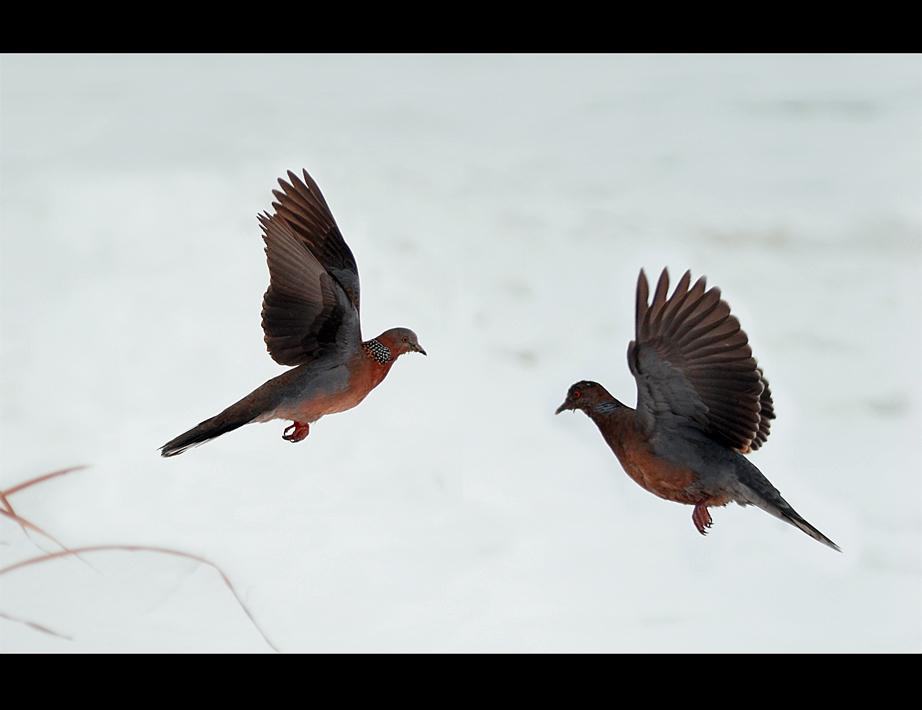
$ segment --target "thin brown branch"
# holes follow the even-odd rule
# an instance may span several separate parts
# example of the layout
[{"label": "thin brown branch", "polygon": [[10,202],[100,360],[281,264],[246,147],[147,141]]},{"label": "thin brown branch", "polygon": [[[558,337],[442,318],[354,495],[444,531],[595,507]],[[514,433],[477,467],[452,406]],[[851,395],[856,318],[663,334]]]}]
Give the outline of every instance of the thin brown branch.
[{"label": "thin brown branch", "polygon": [[0,509],[0,514],[11,518],[24,528],[31,529],[49,539],[66,551],[69,549],[52,536],[40,528],[36,526],[29,521],[12,512]]},{"label": "thin brown branch", "polygon": [[51,540],[65,551],[69,551],[69,549],[55,538],[29,521],[23,518],[16,513],[9,502],[7,496],[43,481],[75,471],[87,468],[87,465],[80,465],[37,477],[13,487],[5,491],[0,491],[0,502],[4,508],[0,508],[0,513],[13,519],[22,526],[24,531],[31,529]]},{"label": "thin brown branch", "polygon": [[74,471],[83,469],[88,467],[85,465],[80,465],[55,472],[38,477],[25,482],[4,491],[0,491],[0,499],[9,510],[13,510],[10,507],[6,497],[26,488],[54,477],[60,476]]},{"label": "thin brown branch", "polygon": [[14,622],[23,624],[38,631],[60,638],[71,641],[74,641],[71,637],[58,633],[36,623],[10,616],[0,611],[0,617]]}]

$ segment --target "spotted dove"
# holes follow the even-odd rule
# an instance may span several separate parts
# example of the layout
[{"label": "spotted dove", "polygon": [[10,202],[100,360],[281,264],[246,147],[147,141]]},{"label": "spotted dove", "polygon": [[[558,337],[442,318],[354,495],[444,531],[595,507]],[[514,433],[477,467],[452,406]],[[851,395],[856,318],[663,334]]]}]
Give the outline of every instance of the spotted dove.
[{"label": "spotted dove", "polygon": [[315,181],[304,170],[303,181],[289,171],[289,182],[279,179],[282,191],[274,190],[273,214],[264,213],[258,216],[263,232],[271,282],[263,298],[262,325],[269,354],[279,364],[294,367],[267,382],[227,409],[165,444],[160,450],[163,457],[173,456],[249,423],[281,419],[292,420],[282,436],[286,441],[299,442],[309,435],[309,426],[323,416],[354,408],[383,380],[398,357],[407,352],[425,353],[412,329],[393,328],[368,341],[362,341],[359,312],[359,280],[356,263]]},{"label": "spotted dove", "polygon": [[742,506],[754,505],[798,528],[815,539],[838,551],[839,547],[797,513],[745,455],[759,448],[769,436],[770,420],[775,417],[768,383],[752,355],[747,336],[716,288],[707,289],[704,276],[690,288],[690,272],[685,272],[668,300],[669,276],[664,268],[650,304],[647,278],[642,269],[637,284],[635,338],[628,347],[628,364],[637,384],[637,406],[634,410],[618,400],[597,382],[583,381],[573,384],[558,411],[581,410],[593,421],[629,476],[645,489],[661,498],[694,506],[692,520],[702,535],[713,525],[708,509],[734,501]]}]

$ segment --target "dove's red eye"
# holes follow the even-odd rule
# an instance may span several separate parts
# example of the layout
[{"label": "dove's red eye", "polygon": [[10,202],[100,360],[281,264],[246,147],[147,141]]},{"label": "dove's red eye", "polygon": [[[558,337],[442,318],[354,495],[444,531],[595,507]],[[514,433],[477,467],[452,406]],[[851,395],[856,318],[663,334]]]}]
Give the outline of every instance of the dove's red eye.
[{"label": "dove's red eye", "polygon": [[405,335],[402,340],[406,343],[407,341],[408,343],[408,339]]},{"label": "dove's red eye", "polygon": [[581,394],[581,393],[577,391],[578,392],[574,392],[574,399],[576,399],[580,398]]}]

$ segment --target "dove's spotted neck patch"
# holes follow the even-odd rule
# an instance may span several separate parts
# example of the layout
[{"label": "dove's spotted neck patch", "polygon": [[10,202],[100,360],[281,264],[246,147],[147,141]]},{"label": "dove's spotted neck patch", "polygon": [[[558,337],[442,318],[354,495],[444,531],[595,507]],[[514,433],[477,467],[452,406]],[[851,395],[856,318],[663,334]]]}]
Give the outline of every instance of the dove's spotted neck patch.
[{"label": "dove's spotted neck patch", "polygon": [[615,403],[610,401],[604,401],[595,405],[594,409],[596,413],[602,414],[607,416],[615,413],[620,407]]},{"label": "dove's spotted neck patch", "polygon": [[373,359],[380,364],[387,364],[392,358],[390,349],[382,344],[377,339],[373,339],[362,343],[363,347],[368,355]]}]

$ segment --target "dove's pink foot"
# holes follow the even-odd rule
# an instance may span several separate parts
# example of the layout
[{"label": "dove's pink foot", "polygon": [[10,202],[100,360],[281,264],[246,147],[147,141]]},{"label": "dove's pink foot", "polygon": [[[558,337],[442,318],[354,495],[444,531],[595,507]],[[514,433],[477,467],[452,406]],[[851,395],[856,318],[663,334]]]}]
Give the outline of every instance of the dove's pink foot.
[{"label": "dove's pink foot", "polygon": [[283,434],[283,439],[294,443],[299,442],[306,438],[309,433],[309,424],[295,421],[290,426],[286,428]]},{"label": "dove's pink foot", "polygon": [[692,517],[694,523],[698,531],[703,535],[707,535],[707,528],[712,527],[712,520],[708,510],[707,506],[712,498],[708,497],[696,503],[694,509]]}]

